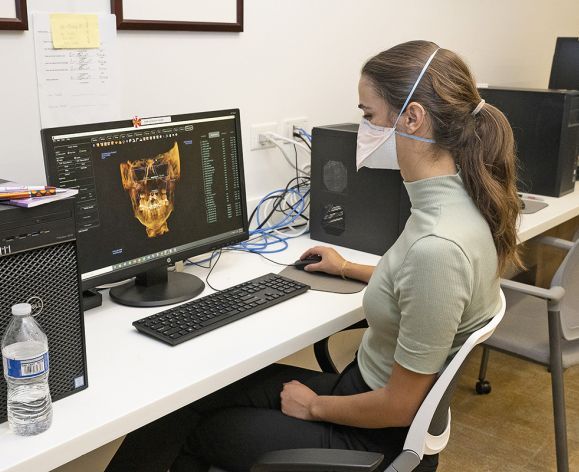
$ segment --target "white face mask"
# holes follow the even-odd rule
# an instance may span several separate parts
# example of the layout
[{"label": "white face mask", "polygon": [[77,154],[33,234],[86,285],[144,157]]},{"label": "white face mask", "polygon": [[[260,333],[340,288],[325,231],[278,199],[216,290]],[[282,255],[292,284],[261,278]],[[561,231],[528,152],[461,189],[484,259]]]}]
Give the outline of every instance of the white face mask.
[{"label": "white face mask", "polygon": [[395,130],[397,123],[409,102],[415,90],[433,58],[438,50],[438,48],[428,59],[411,90],[396,119],[393,127],[384,127],[373,125],[367,119],[362,119],[358,132],[357,139],[357,149],[356,158],[357,170],[363,167],[382,169],[391,169],[396,170],[400,169],[398,162],[396,148],[396,134],[412,139],[428,143],[435,143],[434,140],[411,135]]}]

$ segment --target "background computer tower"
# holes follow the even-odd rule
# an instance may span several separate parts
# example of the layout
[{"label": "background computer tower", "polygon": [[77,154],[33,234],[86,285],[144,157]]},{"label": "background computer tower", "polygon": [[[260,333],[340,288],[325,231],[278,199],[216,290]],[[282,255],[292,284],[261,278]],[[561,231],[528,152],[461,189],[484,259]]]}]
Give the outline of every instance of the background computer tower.
[{"label": "background computer tower", "polygon": [[556,41],[556,45],[553,57],[549,83],[549,89],[558,89],[579,90],[579,37],[558,37]]},{"label": "background computer tower", "polygon": [[[23,208],[0,205],[0,335],[4,335],[11,317],[11,305],[31,300],[36,307],[37,298],[41,299],[43,304],[42,312],[35,318],[41,325],[48,338],[50,362],[49,382],[52,401],[58,400],[88,387],[83,314],[80,301],[80,281],[77,263],[73,198],[30,208]],[[0,422],[6,421],[6,382],[3,374],[0,383]]]},{"label": "background computer tower", "polygon": [[379,255],[384,254],[396,240],[400,234],[410,214],[410,202],[399,171],[362,168],[356,171],[356,145],[358,125],[348,123],[313,128],[312,151],[310,233],[312,239]]},{"label": "background computer tower", "polygon": [[488,87],[490,88],[479,88],[480,95],[489,103],[497,107],[506,115],[512,127],[517,147],[517,154],[519,161],[519,190],[523,192],[558,197],[574,191],[577,163],[579,152],[579,91],[563,90],[544,90]]}]

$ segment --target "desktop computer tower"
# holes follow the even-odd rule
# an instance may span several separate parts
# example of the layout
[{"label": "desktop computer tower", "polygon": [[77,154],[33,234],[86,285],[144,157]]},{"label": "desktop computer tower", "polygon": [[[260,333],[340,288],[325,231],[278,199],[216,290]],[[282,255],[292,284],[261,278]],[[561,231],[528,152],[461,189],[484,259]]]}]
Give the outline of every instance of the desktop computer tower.
[{"label": "desktop computer tower", "polygon": [[[78,269],[75,237],[74,200],[67,199],[29,208],[23,208],[0,205],[0,335],[4,335],[11,317],[11,306],[17,303],[30,302],[33,306],[34,314],[42,304],[41,312],[35,317],[48,337],[50,365],[49,380],[51,398],[55,401],[87,388],[87,373],[83,314],[80,302],[80,279]],[[6,421],[6,382],[3,374],[0,383],[0,422]]]},{"label": "desktop computer tower", "polygon": [[356,171],[356,147],[358,124],[347,123],[313,128],[312,151],[311,188],[310,232],[312,239],[379,255],[384,254],[396,240],[400,234],[410,214],[410,202],[399,171],[391,170],[362,168]]},{"label": "desktop computer tower", "polygon": [[480,95],[489,103],[500,109],[507,117],[512,127],[516,143],[519,166],[519,190],[523,192],[558,197],[574,191],[577,163],[579,152],[579,91],[565,90],[543,90],[488,87],[490,88],[479,88]]}]

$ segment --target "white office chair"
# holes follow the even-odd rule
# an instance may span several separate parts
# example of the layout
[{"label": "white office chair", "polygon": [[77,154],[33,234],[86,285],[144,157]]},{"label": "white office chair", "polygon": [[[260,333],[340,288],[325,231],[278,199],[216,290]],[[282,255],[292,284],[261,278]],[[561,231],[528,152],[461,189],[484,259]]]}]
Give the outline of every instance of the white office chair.
[{"label": "white office chair", "polygon": [[[483,327],[469,336],[465,343],[440,373],[435,383],[421,405],[409,429],[403,450],[395,460],[386,468],[386,472],[411,472],[418,466],[424,455],[437,454],[445,448],[449,440],[451,415],[449,406],[460,372],[465,360],[474,347],[490,337],[504,316],[506,304],[504,294],[500,291],[501,307],[494,317]],[[370,472],[376,470],[382,462],[383,454],[361,451],[330,449],[294,449],[290,450],[275,451],[264,454],[252,468],[252,472],[312,471],[361,471]],[[219,472],[214,467],[211,472]]]}]

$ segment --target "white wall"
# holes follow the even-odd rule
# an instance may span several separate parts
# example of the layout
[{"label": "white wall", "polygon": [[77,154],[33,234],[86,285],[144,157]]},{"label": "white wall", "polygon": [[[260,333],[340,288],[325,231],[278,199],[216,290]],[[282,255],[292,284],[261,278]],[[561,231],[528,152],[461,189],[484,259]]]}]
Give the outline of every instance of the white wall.
[{"label": "white wall", "polygon": [[[368,57],[397,43],[412,39],[430,39],[463,55],[472,67],[478,81],[492,84],[543,88],[547,85],[556,36],[579,36],[579,0],[489,0],[482,2],[459,0],[417,0],[402,2],[377,0],[245,0],[245,33],[143,32],[120,31],[118,35],[122,95],[121,112],[127,117],[182,113],[215,109],[240,107],[242,115],[245,165],[248,197],[252,199],[284,184],[293,174],[277,150],[249,151],[249,125],[307,115],[313,125],[358,121],[357,86],[359,70]],[[32,32],[2,32],[0,38],[0,177],[30,183],[44,183],[44,170],[39,132],[40,122],[38,110]],[[110,12],[109,0],[28,0],[28,11]]]}]

